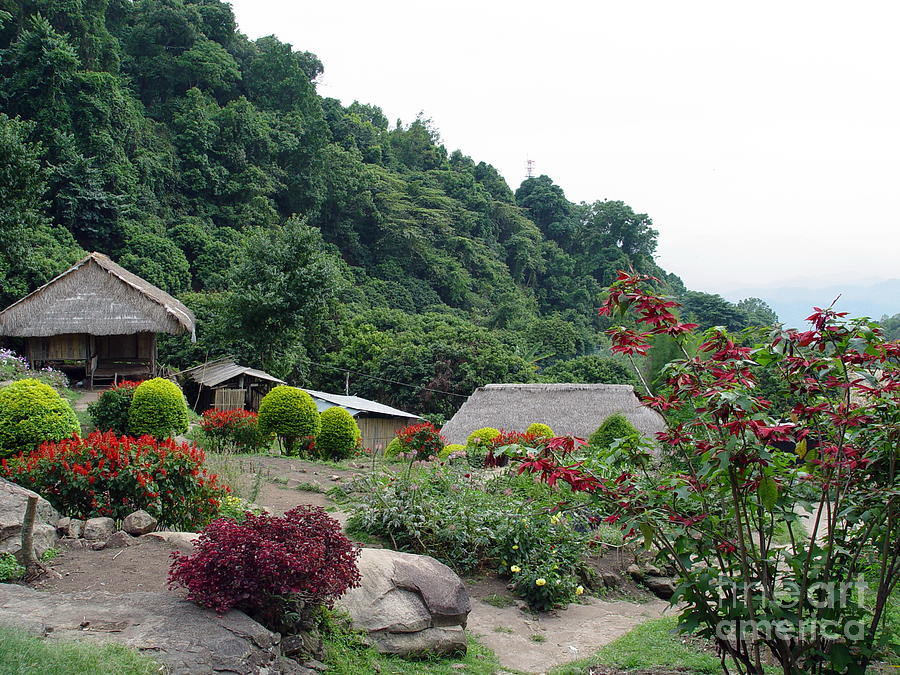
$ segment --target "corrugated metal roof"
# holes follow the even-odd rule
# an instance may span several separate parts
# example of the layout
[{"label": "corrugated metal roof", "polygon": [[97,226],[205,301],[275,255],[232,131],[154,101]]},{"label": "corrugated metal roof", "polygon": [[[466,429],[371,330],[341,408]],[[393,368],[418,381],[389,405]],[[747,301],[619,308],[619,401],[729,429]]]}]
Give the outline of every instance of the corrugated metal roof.
[{"label": "corrugated metal roof", "polygon": [[354,417],[362,412],[381,414],[386,416],[403,417],[413,419],[420,419],[418,416],[377,402],[358,397],[327,393],[309,389],[302,389],[312,396],[320,412],[330,407],[338,406],[347,409]]},{"label": "corrugated metal roof", "polygon": [[262,379],[281,384],[286,384],[283,380],[270,375],[263,371],[239,365],[229,358],[224,358],[182,371],[178,374],[187,376],[202,385],[209,387],[214,387],[221,383],[241,375],[247,375],[255,378]]}]

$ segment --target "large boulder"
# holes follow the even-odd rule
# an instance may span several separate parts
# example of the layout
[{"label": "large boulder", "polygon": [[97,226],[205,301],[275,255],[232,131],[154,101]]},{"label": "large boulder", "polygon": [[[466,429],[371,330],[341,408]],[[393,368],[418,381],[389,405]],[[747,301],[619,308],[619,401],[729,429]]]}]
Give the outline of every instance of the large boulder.
[{"label": "large boulder", "polygon": [[166,666],[173,675],[227,673],[249,675],[302,672],[298,665],[282,658],[279,635],[269,631],[243,613],[233,610],[221,616],[167,593],[141,592],[122,594],[95,591],[59,594],[42,592],[18,585],[0,584],[0,622],[49,639],[75,639],[79,641],[116,642],[141,651]]},{"label": "large boulder", "polygon": [[106,541],[115,531],[115,523],[113,519],[105,517],[88,518],[85,522],[83,534],[84,539],[91,541]]},{"label": "large boulder", "polygon": [[39,496],[38,505],[33,533],[34,549],[38,556],[56,545],[56,524],[60,517],[49,503],[34,492],[0,477],[0,553],[18,553],[21,549],[21,529],[29,496]]},{"label": "large boulder", "polygon": [[154,531],[157,525],[157,519],[142,509],[131,513],[124,518],[122,528],[128,535],[137,536],[147,534]]},{"label": "large boulder", "polygon": [[354,627],[367,633],[374,646],[382,652],[404,655],[465,652],[466,648],[465,626],[471,603],[463,582],[450,568],[431,557],[398,552],[385,549],[362,549],[358,564],[361,576],[361,586],[350,590],[337,601],[336,606],[346,611],[353,620]]}]

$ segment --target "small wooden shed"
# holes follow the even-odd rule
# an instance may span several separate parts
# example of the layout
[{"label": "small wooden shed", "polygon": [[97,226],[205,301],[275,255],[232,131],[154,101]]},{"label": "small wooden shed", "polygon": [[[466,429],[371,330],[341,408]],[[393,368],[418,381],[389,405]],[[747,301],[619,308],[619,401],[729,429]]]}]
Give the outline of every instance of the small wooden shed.
[{"label": "small wooden shed", "polygon": [[416,422],[421,417],[380,403],[355,396],[342,395],[304,389],[314,400],[320,412],[335,406],[346,408],[357,421],[362,437],[362,443],[365,448],[383,450],[400,429]]},{"label": "small wooden shed", "polygon": [[93,252],[49,282],[0,312],[0,336],[24,338],[26,355],[33,367],[52,365],[70,371],[81,371],[91,387],[99,380],[138,379],[156,374],[156,333],[195,335],[195,317],[189,309],[169,294],[117,264],[104,254]]},{"label": "small wooden shed", "polygon": [[240,365],[228,356],[181,371],[174,376],[184,383],[183,387],[190,403],[198,413],[211,408],[222,410],[244,409],[257,411],[262,397],[273,387],[286,382],[263,371]]}]

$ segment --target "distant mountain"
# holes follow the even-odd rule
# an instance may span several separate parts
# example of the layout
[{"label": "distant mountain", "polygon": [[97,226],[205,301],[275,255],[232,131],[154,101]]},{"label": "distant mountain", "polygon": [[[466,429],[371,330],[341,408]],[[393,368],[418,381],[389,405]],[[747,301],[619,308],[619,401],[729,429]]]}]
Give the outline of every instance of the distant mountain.
[{"label": "distant mountain", "polygon": [[763,299],[778,315],[781,321],[787,326],[801,328],[806,326],[805,318],[810,315],[813,307],[826,307],[840,294],[835,309],[848,312],[853,316],[867,316],[878,320],[884,315],[893,315],[900,312],[900,279],[892,279],[870,284],[845,284],[814,288],[795,287],[747,288],[722,293],[723,297],[735,302],[748,297],[757,297]]}]

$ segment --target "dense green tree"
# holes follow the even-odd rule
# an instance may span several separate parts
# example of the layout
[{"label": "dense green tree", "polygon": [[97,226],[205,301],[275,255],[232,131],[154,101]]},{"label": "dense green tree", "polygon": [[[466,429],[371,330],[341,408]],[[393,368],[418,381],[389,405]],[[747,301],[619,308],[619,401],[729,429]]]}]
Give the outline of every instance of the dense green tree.
[{"label": "dense green tree", "polygon": [[547,382],[572,383],[582,383],[629,384],[637,386],[638,382],[633,370],[630,366],[616,359],[597,355],[584,355],[567,360],[559,361],[540,371],[540,380]]},{"label": "dense green tree", "polygon": [[772,326],[778,323],[779,319],[776,313],[766,302],[759,298],[752,297],[739,301],[735,308],[746,315],[748,325],[757,326]]},{"label": "dense green tree", "polygon": [[717,294],[713,294],[697,291],[689,291],[681,296],[682,312],[685,317],[699,324],[702,330],[714,326],[723,326],[731,331],[740,331],[747,327],[750,322],[746,313]]}]

